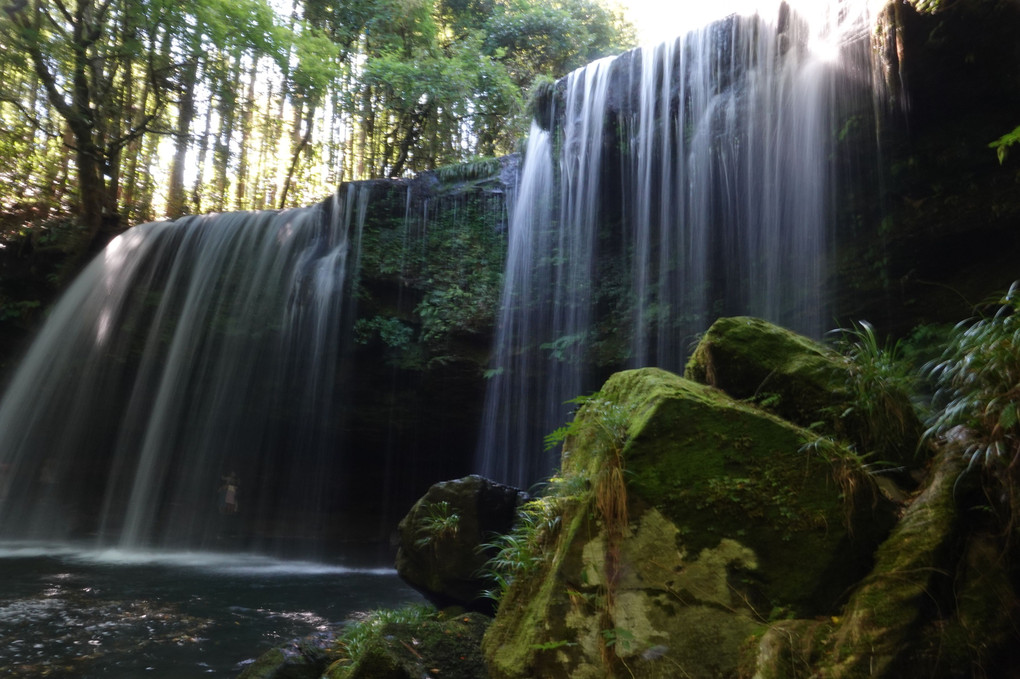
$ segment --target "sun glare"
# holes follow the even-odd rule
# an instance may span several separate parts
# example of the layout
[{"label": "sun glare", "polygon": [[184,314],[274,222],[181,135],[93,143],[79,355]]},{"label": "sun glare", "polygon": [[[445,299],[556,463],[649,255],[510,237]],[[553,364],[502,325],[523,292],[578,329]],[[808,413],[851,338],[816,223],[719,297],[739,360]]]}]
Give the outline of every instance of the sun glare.
[{"label": "sun glare", "polygon": [[[732,14],[750,15],[758,12],[765,20],[778,17],[781,0],[717,0],[710,2],[687,0],[669,3],[658,0],[620,0],[625,16],[636,26],[639,42],[643,45],[655,44],[672,39]],[[823,0],[785,0],[797,14],[807,20],[817,34],[811,41],[811,51],[819,58],[828,61],[838,58],[840,44],[845,36],[839,34],[861,24],[861,20],[877,10],[881,0],[851,0],[837,4]],[[834,12],[840,13],[839,28],[834,30],[829,21]]]},{"label": "sun glare", "polygon": [[719,0],[712,2],[692,1],[669,3],[658,0],[624,0],[623,5],[625,14],[636,27],[640,44],[644,45],[660,43],[734,13],[753,13],[758,5],[763,4],[760,0]]}]

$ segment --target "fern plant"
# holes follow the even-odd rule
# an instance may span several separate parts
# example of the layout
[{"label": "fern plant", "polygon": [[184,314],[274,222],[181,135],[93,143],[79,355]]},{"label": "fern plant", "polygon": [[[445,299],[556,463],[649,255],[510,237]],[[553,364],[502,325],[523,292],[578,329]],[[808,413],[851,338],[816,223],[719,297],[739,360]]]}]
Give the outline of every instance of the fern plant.
[{"label": "fern plant", "polygon": [[[549,545],[555,538],[565,509],[572,503],[582,501],[591,494],[596,512],[603,521],[611,543],[609,553],[613,552],[628,522],[622,453],[627,434],[628,414],[624,408],[599,391],[590,395],[577,397],[567,402],[578,406],[577,414],[571,422],[557,429],[545,437],[546,450],[562,445],[569,448],[583,444],[597,462],[597,470],[583,470],[570,467],[562,474],[551,478],[545,487],[545,494],[523,505],[518,512],[517,522],[510,533],[496,537],[480,547],[495,554],[488,562],[484,574],[496,584],[486,595],[498,602],[515,578],[530,573],[545,560]],[[615,562],[606,565],[611,578],[615,572]],[[594,472],[590,479],[587,471]],[[569,449],[563,455],[569,457]]]},{"label": "fern plant", "polygon": [[340,665],[351,666],[362,656],[372,639],[378,637],[387,624],[418,624],[436,616],[436,608],[426,604],[409,604],[397,609],[379,609],[364,614],[346,624],[335,643],[340,656]]}]

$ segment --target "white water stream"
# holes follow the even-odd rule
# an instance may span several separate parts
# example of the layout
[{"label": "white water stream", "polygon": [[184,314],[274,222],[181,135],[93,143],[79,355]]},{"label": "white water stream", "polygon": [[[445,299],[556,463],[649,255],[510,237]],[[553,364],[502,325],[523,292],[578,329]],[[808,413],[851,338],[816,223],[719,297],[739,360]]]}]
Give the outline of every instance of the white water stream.
[{"label": "white water stream", "polygon": [[542,118],[555,121],[550,132],[533,126],[511,224],[511,244],[500,325],[477,462],[481,474],[525,488],[554,470],[556,452],[543,452],[543,437],[570,418],[567,400],[597,388],[606,370],[652,365],[681,372],[691,343],[720,315],[756,315],[817,337],[827,321],[827,263],[835,186],[833,154],[840,126],[864,103],[853,98],[860,90],[872,91],[870,3],[841,1],[804,3],[799,14],[784,3],[691,30],[678,39],[589,65],[570,75]]}]

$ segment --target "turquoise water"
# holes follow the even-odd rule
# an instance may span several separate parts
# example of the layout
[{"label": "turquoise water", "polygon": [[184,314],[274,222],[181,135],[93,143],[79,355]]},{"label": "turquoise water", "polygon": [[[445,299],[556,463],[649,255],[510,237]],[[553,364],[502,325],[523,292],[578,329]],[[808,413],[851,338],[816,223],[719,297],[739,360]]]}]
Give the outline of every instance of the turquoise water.
[{"label": "turquoise water", "polygon": [[265,650],[294,638],[317,634],[324,635],[357,612],[422,600],[400,580],[393,569],[350,564],[291,561],[245,554],[95,550],[21,543],[0,543],[0,675],[18,677],[134,678],[233,677]]}]

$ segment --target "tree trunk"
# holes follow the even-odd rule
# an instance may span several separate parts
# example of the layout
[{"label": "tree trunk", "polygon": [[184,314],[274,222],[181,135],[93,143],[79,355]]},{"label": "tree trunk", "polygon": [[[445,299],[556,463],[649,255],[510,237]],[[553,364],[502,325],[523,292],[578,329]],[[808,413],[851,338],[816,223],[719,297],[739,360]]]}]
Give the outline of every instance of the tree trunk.
[{"label": "tree trunk", "polygon": [[209,142],[211,135],[211,129],[212,119],[211,110],[207,109],[204,132],[201,138],[197,163],[197,172],[193,186],[191,199],[194,213],[202,213],[204,182],[204,171],[209,149]]},{"label": "tree trunk", "polygon": [[254,58],[249,77],[249,81],[246,99],[242,108],[241,135],[239,146],[238,178],[236,188],[236,209],[242,210],[248,207],[246,203],[247,195],[248,154],[250,142],[249,142],[255,106],[255,88],[257,80],[258,60]]},{"label": "tree trunk", "polygon": [[199,65],[201,42],[201,33],[196,30],[191,36],[188,61],[181,75],[179,108],[173,159],[171,164],[166,211],[166,216],[176,218],[187,213],[185,191],[185,172],[187,161],[187,153],[191,144],[190,130],[196,113],[196,97],[195,92]]},{"label": "tree trunk", "polygon": [[236,83],[240,76],[240,59],[234,59],[228,81],[220,84],[220,100],[219,104],[220,122],[220,130],[216,140],[214,152],[214,190],[213,205],[215,210],[222,211],[226,205],[227,181],[227,172],[231,156],[231,144],[237,104],[236,95],[231,89],[230,83]]}]

